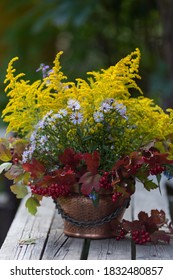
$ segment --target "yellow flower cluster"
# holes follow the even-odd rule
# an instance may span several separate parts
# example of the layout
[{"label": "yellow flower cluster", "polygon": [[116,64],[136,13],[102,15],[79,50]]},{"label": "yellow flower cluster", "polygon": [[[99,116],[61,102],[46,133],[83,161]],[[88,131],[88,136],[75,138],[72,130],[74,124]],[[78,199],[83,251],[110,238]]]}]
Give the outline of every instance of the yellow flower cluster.
[{"label": "yellow flower cluster", "polygon": [[13,131],[18,133],[25,134],[33,129],[33,126],[50,110],[56,111],[65,106],[69,98],[73,98],[79,100],[83,108],[85,108],[84,116],[89,121],[93,112],[99,107],[101,102],[106,98],[126,99],[130,96],[129,89],[133,87],[140,90],[133,78],[139,78],[138,73],[137,75],[139,65],[140,53],[137,48],[136,51],[121,60],[114,66],[112,66],[106,70],[102,70],[102,72],[89,72],[94,77],[89,79],[89,83],[81,79],[77,79],[77,86],[73,83],[63,83],[62,81],[66,78],[60,70],[61,68],[59,61],[60,56],[62,52],[58,53],[54,61],[54,66],[48,77],[44,78],[43,81],[38,80],[31,84],[27,81],[20,78],[25,75],[22,73],[14,76],[16,69],[13,68],[13,64],[18,58],[16,57],[11,60],[8,66],[5,82],[8,84],[5,90],[10,99],[6,107],[3,111],[2,117],[4,118],[4,121],[9,123],[7,130],[7,132]]},{"label": "yellow flower cluster", "polygon": [[9,123],[7,129],[7,133],[12,131],[20,134],[24,135],[33,130],[35,124],[50,110],[56,110],[57,106],[55,99],[57,99],[57,92],[62,91],[62,93],[66,85],[61,82],[62,80],[66,78],[60,70],[59,57],[61,53],[56,56],[55,65],[52,70],[48,81],[45,77],[43,80],[44,81],[38,80],[31,84],[30,85],[30,81],[26,81],[20,78],[24,76],[23,72],[15,77],[14,74],[17,70],[13,68],[13,64],[18,58],[16,57],[11,60],[8,66],[6,78],[4,82],[5,83],[9,82],[5,89],[5,92],[9,91],[8,92],[9,101],[5,109],[3,110],[2,115],[4,121]]},{"label": "yellow flower cluster", "polygon": [[[31,133],[38,121],[42,119],[45,114],[51,110],[56,113],[61,109],[67,109],[67,104],[68,100],[75,100],[79,102],[82,109],[83,121],[80,125],[84,134],[89,135],[96,133],[103,127],[101,123],[95,123],[93,115],[95,111],[99,111],[100,106],[106,100],[115,99],[119,104],[123,104],[127,109],[127,116],[131,129],[124,128],[127,130],[124,134],[125,139],[122,140],[127,142],[137,138],[138,145],[141,138],[141,145],[147,144],[153,141],[159,140],[164,141],[171,137],[173,130],[173,113],[170,108],[166,114],[159,106],[154,104],[153,100],[143,97],[142,92],[136,83],[136,79],[141,79],[138,73],[140,57],[140,52],[137,48],[136,50],[119,61],[116,65],[112,66],[105,70],[103,69],[99,72],[89,72],[88,80],[76,79],[76,83],[68,82],[63,82],[66,78],[62,72],[59,60],[62,52],[58,53],[54,61],[54,65],[48,76],[42,80],[38,80],[31,84],[29,81],[22,80],[23,73],[16,76],[14,74],[16,70],[13,67],[13,63],[17,58],[12,59],[9,64],[5,81],[7,83],[6,92],[8,91],[9,101],[2,114],[4,121],[9,122],[7,132],[13,131],[23,135]],[[131,89],[137,90],[140,94],[136,99],[131,93]],[[116,125],[115,120],[112,120],[111,125]],[[86,123],[89,130],[85,131]],[[69,131],[69,137],[74,134]]]}]

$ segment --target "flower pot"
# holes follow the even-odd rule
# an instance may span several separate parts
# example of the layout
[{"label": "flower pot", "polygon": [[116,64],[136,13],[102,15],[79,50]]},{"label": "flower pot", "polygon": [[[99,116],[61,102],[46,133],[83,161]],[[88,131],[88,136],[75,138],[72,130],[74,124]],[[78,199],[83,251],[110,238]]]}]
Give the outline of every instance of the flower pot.
[{"label": "flower pot", "polygon": [[56,200],[57,207],[64,220],[64,234],[68,236],[82,238],[100,239],[105,238],[110,238],[115,237],[113,229],[116,223],[116,220],[121,220],[126,208],[129,204],[129,200],[124,201],[112,202],[112,194],[104,195],[100,195],[99,203],[98,207],[93,205],[93,201],[89,198],[85,196],[78,194],[73,194],[66,197],[61,197]]}]

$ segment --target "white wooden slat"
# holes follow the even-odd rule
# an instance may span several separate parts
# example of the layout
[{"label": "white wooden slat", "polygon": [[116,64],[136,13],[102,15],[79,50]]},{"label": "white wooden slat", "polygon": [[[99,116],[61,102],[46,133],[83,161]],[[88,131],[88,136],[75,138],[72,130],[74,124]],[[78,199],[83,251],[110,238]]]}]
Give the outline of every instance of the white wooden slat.
[{"label": "white wooden slat", "polygon": [[[20,205],[16,215],[10,228],[6,238],[0,250],[0,259],[40,259],[47,237],[52,221],[54,213],[55,206],[51,199],[47,198],[43,200],[42,205],[39,209],[37,214],[34,216],[30,215],[25,207],[25,201],[23,200]],[[26,245],[26,244],[20,246],[20,242],[28,240],[29,239],[35,239],[35,244]]]},{"label": "white wooden slat", "polygon": [[136,248],[136,259],[139,260],[172,260],[173,258],[173,240],[171,240],[170,244],[159,244],[153,245],[155,244],[143,245],[137,245]]},{"label": "white wooden slat", "polygon": [[48,260],[51,259],[55,260],[59,259],[64,260],[77,260],[81,259],[82,254],[85,241],[84,239],[74,238],[70,238],[64,235],[63,232],[63,221],[60,215],[56,211],[55,215],[47,241],[47,243],[43,254],[42,259]]},{"label": "white wooden slat", "polygon": [[138,214],[140,211],[144,211],[148,213],[150,213],[151,209],[153,209],[164,210],[168,219],[170,219],[170,215],[168,199],[166,191],[165,183],[165,179],[164,176],[161,180],[160,185],[160,191],[159,189],[159,188],[149,191],[146,190],[141,183],[137,183],[136,187],[136,191],[134,195],[133,196],[134,213],[133,214],[135,219],[136,219]]},{"label": "white wooden slat", "polygon": [[89,253],[88,255],[88,259],[91,260],[118,260],[131,259],[131,240],[128,238],[126,238],[120,241],[115,240],[114,238],[110,238],[112,239],[96,240],[91,240]]}]

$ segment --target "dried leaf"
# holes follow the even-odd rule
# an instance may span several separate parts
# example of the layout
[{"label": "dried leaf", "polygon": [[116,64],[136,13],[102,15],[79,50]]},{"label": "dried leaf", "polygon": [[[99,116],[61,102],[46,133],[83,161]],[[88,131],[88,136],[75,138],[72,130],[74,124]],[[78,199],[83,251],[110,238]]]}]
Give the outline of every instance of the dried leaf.
[{"label": "dried leaf", "polygon": [[21,240],[20,239],[19,244],[20,246],[25,245],[29,245],[36,244],[36,239],[30,238],[29,239]]},{"label": "dried leaf", "polygon": [[21,167],[21,166],[16,165],[12,165],[10,169],[5,173],[5,177],[9,179],[9,180],[13,180],[17,178],[19,176],[24,174],[24,172],[22,168]]}]

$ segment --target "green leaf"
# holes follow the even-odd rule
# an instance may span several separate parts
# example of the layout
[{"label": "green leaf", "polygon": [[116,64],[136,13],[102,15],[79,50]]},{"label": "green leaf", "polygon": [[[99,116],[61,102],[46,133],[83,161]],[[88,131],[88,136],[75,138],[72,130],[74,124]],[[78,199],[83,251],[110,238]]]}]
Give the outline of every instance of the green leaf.
[{"label": "green leaf", "polygon": [[158,185],[151,180],[147,180],[143,182],[141,183],[143,183],[146,190],[151,191],[149,190],[154,189],[158,188]]},{"label": "green leaf", "polygon": [[157,174],[156,177],[159,189],[159,190],[161,194],[160,182],[162,177],[161,174]]},{"label": "green leaf", "polygon": [[37,212],[37,207],[41,206],[40,205],[39,201],[34,197],[30,197],[26,202],[26,203],[25,205],[28,210],[29,213],[33,215],[35,215]]},{"label": "green leaf", "polygon": [[24,198],[28,193],[27,187],[23,185],[15,184],[17,185],[12,185],[10,188],[13,193],[15,194],[18,199]]},{"label": "green leaf", "polygon": [[11,164],[13,163],[7,162],[3,163],[0,165],[0,173],[4,172],[2,171],[7,171],[9,169],[11,169],[9,168],[13,165]]}]

